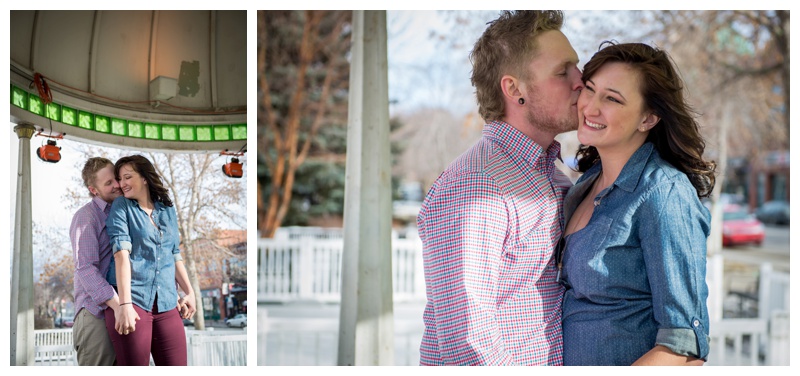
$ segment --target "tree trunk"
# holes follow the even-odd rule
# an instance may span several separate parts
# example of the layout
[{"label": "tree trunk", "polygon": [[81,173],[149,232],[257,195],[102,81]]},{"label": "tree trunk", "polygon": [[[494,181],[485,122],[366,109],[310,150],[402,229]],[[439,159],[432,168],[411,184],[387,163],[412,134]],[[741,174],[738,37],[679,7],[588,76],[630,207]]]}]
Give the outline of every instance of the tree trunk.
[{"label": "tree trunk", "polygon": [[194,327],[198,330],[205,330],[204,311],[201,286],[200,285],[195,261],[194,260],[194,252],[193,245],[189,244],[186,244],[186,255],[185,259],[187,271],[191,285],[196,297],[196,312],[194,316]]}]

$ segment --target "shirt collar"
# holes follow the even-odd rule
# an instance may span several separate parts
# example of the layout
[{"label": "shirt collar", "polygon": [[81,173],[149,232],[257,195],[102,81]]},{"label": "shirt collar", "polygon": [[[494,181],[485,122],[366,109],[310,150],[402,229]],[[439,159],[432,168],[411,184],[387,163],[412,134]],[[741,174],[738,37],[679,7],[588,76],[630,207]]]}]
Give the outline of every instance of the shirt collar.
[{"label": "shirt collar", "polygon": [[107,202],[98,196],[94,196],[91,201],[102,211],[107,214],[111,204]]},{"label": "shirt collar", "polygon": [[[153,211],[158,211],[166,207],[161,201],[154,200],[153,203]],[[138,200],[134,199],[127,199],[129,200],[135,204],[135,205],[141,209],[141,207],[139,204]]]},{"label": "shirt collar", "polygon": [[[633,192],[638,184],[647,162],[653,152],[658,153],[654,148],[654,144],[646,142],[636,150],[625,164],[619,175],[613,184],[614,185],[628,192]],[[585,172],[589,176],[599,173],[601,168],[601,163],[597,163]]]},{"label": "shirt collar", "polygon": [[531,165],[536,169],[547,173],[548,175],[553,173],[555,169],[555,159],[561,159],[561,146],[559,142],[554,140],[546,151],[530,138],[506,122],[496,120],[485,125],[483,131],[483,135],[497,143],[513,157],[520,158]]}]

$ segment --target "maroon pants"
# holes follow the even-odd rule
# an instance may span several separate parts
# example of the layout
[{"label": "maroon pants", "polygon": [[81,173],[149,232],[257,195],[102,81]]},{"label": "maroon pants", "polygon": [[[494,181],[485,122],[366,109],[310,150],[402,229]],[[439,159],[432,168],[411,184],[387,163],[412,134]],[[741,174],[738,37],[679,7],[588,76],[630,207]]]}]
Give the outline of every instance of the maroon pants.
[{"label": "maroon pants", "polygon": [[187,366],[187,355],[186,336],[182,320],[177,308],[159,314],[155,305],[150,313],[133,304],[135,310],[141,319],[136,322],[135,331],[127,335],[120,335],[114,328],[115,318],[113,309],[105,309],[106,326],[116,354],[117,366],[148,366],[151,352],[155,365],[160,366]]}]

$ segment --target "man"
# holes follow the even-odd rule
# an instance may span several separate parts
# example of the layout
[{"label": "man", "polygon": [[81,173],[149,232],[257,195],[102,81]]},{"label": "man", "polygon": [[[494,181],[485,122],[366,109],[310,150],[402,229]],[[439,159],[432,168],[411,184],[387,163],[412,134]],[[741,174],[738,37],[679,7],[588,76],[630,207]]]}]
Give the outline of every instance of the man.
[{"label": "man", "polygon": [[568,178],[555,167],[555,160],[560,158],[560,144],[553,139],[559,134],[577,128],[577,100],[583,86],[576,53],[561,30],[564,15],[558,11],[519,11],[503,13],[491,23],[476,43],[470,57],[473,65],[472,83],[475,87],[480,113],[486,122],[482,139],[450,165],[430,188],[417,219],[423,246],[427,301],[424,316],[425,329],[420,349],[421,365],[562,365],[561,304],[563,289],[557,281],[552,252],[561,237],[564,219],[561,212],[563,197],[571,184]]},{"label": "man", "polygon": [[111,366],[115,364],[115,353],[105,325],[103,310],[110,307],[116,312],[119,308],[119,298],[112,286],[105,280],[112,256],[111,244],[105,228],[105,223],[113,200],[122,194],[114,174],[114,164],[106,158],[93,157],[87,160],[82,171],[82,177],[85,185],[93,197],[91,201],[79,209],[73,217],[70,229],[70,236],[73,252],[75,270],[74,281],[76,314],[73,327],[73,344],[76,351],[79,365]]}]

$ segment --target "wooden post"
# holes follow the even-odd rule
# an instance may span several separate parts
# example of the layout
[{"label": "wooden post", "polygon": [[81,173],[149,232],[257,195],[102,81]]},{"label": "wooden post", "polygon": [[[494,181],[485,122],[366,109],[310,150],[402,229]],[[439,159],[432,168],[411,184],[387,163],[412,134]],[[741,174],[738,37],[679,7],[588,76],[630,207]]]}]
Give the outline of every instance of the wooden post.
[{"label": "wooden post", "polygon": [[19,147],[17,189],[17,199],[15,217],[12,279],[11,284],[11,314],[10,333],[11,349],[10,353],[11,365],[34,366],[34,309],[32,235],[31,178],[31,160],[30,140],[36,128],[31,124],[23,123],[13,127],[19,139]]},{"label": "wooden post", "polygon": [[338,350],[338,365],[393,365],[393,310],[391,252],[391,183],[388,105],[388,74],[386,11],[357,11],[353,12],[353,35],[349,98],[344,220],[344,247],[342,269],[342,287]]}]

